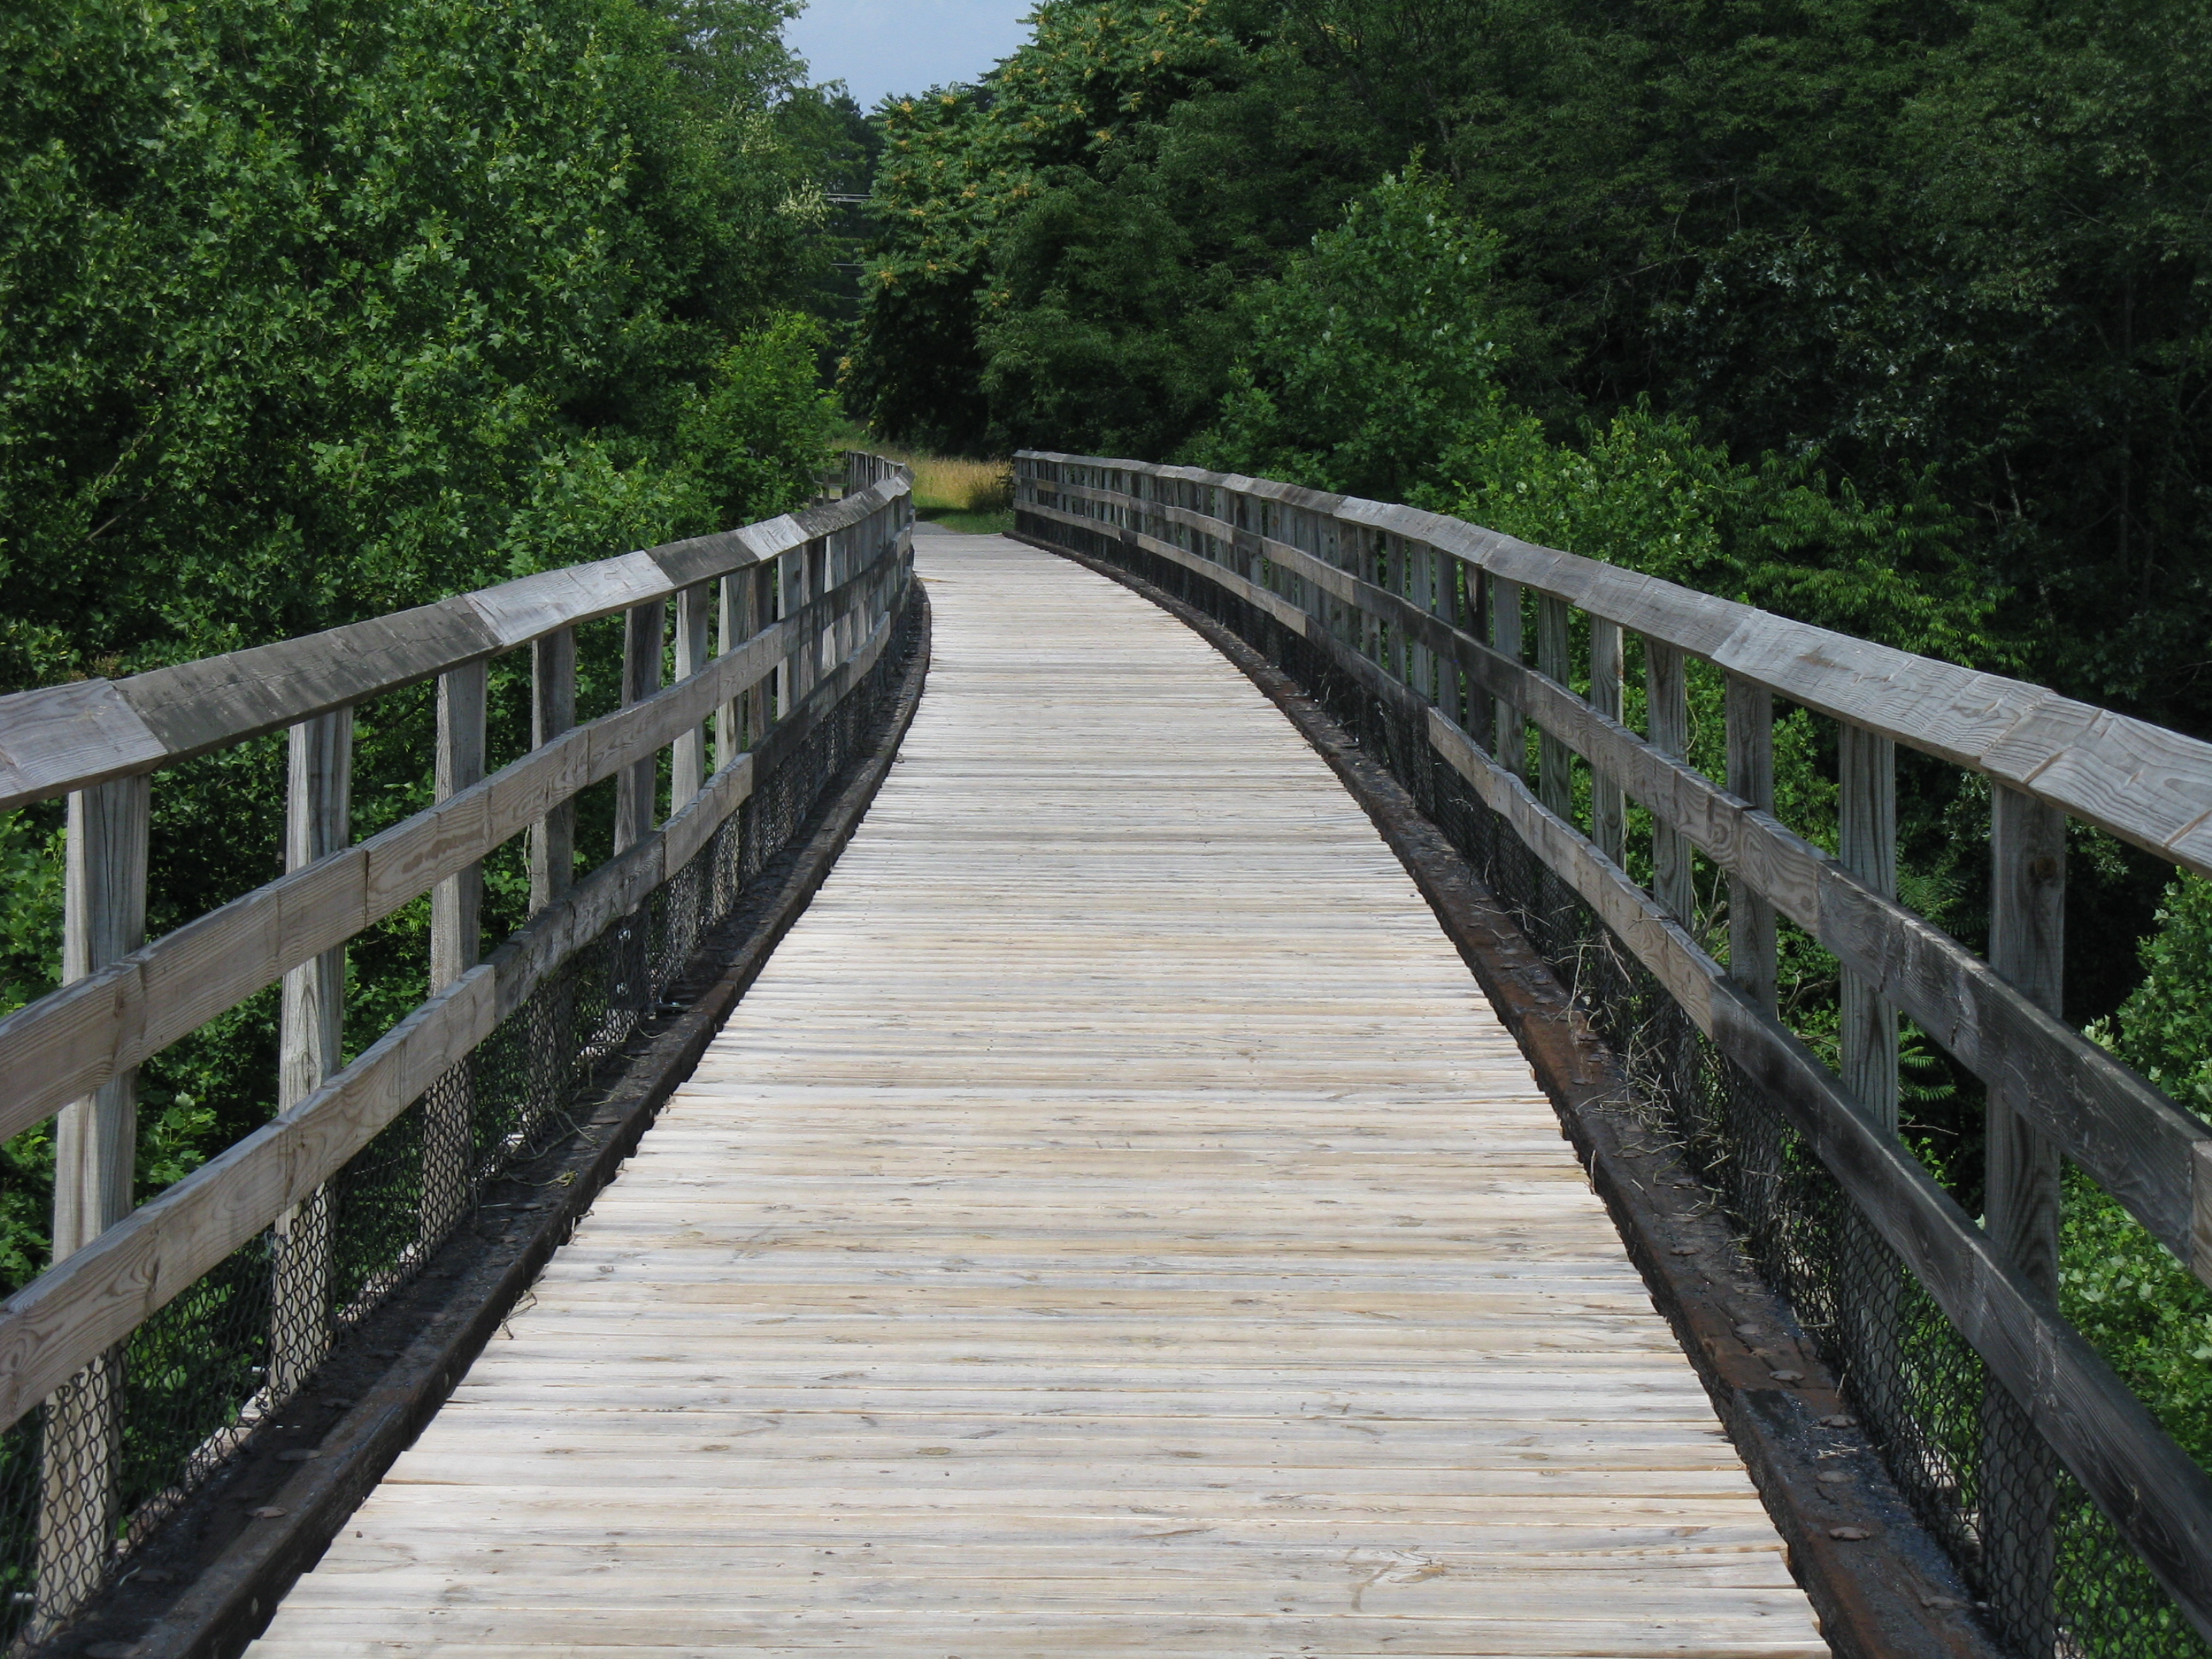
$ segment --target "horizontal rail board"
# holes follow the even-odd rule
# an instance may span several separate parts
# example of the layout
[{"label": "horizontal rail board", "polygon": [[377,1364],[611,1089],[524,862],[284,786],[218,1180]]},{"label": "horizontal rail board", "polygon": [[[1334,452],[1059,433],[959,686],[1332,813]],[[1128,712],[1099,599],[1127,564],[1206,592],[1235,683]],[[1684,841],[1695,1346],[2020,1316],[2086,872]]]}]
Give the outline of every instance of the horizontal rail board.
[{"label": "horizontal rail board", "polygon": [[532,576],[397,614],[113,681],[90,680],[0,696],[0,811],[179,762],[415,683],[478,658],[513,649],[559,629],[604,617],[786,554],[864,520],[911,492],[904,477],[893,476],[842,500],[738,529]]},{"label": "horizontal rail board", "polygon": [[2144,1406],[2081,1335],[1997,1256],[1985,1237],[1908,1152],[1857,1109],[1836,1079],[1786,1028],[1754,1004],[1659,906],[1572,826],[1547,810],[1522,781],[1498,765],[1439,711],[1428,710],[1430,741],[1440,755],[1599,915],[1723,1054],[1753,1076],[1975,1349],[2104,1511],[2116,1523],[2201,1630],[2212,1636],[2212,1480],[2168,1437]]},{"label": "horizontal rail board", "polygon": [[[574,1649],[576,1616],[623,1595],[622,1630],[604,1638],[671,1655],[702,1639],[740,1650],[916,1655],[1757,1651],[1767,1659],[1827,1659],[1804,1596],[1689,1370],[1506,1035],[1359,805],[1200,641],[1103,580],[995,538],[918,538],[948,641],[904,759],[780,958],[549,1278],[390,1485],[349,1527],[264,1638],[276,1653],[401,1607],[409,1631],[449,1623],[444,1608],[489,1594],[556,1611],[516,1640]],[[746,1410],[784,1426],[699,1458],[640,1406],[740,1354]],[[1239,1164],[1115,1150],[1162,1127],[1162,1100],[1079,1036],[1096,1017],[1155,1038],[1177,1142],[1241,1147]],[[1345,1528],[1474,1542],[1409,1589],[1344,1589]],[[1385,1073],[1350,1115],[1384,1139],[1359,1139],[1358,1190],[1286,1103],[1345,1070]],[[1586,1305],[1563,1310],[1557,1281],[1474,1272],[1474,1291],[1449,1307],[1376,1288],[1378,1277],[1467,1292],[1472,1258],[1524,1267],[1532,1228]],[[550,1450],[502,1401],[586,1389],[602,1431]],[[582,1553],[484,1536],[472,1520],[536,1492],[542,1514],[592,1535]],[[703,1516],[726,1561],[702,1613],[696,1561],[645,1535],[672,1504]],[[744,1253],[714,1305],[678,1282],[685,1245]],[[874,1546],[782,1565],[794,1527],[835,1529]],[[1262,937],[1296,941],[1293,1034]],[[1623,1519],[1623,1486],[1658,1494],[1675,1531]],[[947,919],[989,916],[948,982]],[[1559,1536],[1597,1538],[1560,1595]],[[610,1336],[605,1313],[646,1309],[655,1335]],[[766,1304],[872,1315],[757,1323]],[[1349,1435],[1311,1409],[1317,1395],[1367,1418]],[[1469,1192],[1450,1229],[1406,1224]],[[1504,1193],[1492,1164],[1501,1143],[1520,1148]],[[1388,1420],[1417,1387],[1425,1424]],[[825,1607],[866,1604],[866,1623],[815,1617]],[[1590,1452],[1592,1425],[1630,1456]]]},{"label": "horizontal rail board", "polygon": [[[1413,539],[1711,661],[1790,700],[1985,775],[2200,874],[2212,875],[2212,744],[2063,697],[2045,688],[1839,635],[1601,562],[1532,544],[1444,515],[1196,469],[1023,451],[1022,459],[1096,468],[1228,490]],[[1039,488],[1133,511],[1157,511],[1170,504],[1093,485],[1042,479]],[[1237,526],[1215,519],[1218,538],[1229,540]]]},{"label": "horizontal rail board", "polygon": [[1120,538],[1140,544],[1146,550],[1205,575],[1248,603],[1265,611],[1279,623],[1294,631],[1304,635],[1310,619],[1279,596],[1230,570],[1170,543],[1146,537],[1135,531],[1102,524],[1097,520],[1037,505],[1035,511],[1096,532],[1110,531]]},{"label": "horizontal rail board", "polygon": [[[1742,875],[1781,911],[1870,983],[1984,1081],[2005,1089],[2062,1147],[2200,1277],[2212,1283],[2212,1256],[2200,1215],[2212,1209],[2198,1147],[2212,1148],[2212,1130],[2104,1049],[2008,985],[1988,963],[1903,905],[1876,892],[1828,854],[1542,674],[1395,594],[1294,546],[1262,537],[1254,538],[1261,556],[1389,623],[1466,673],[1485,693],[1503,698],[1732,873]],[[1138,534],[1147,551],[1160,544]]]},{"label": "horizontal rail board", "polygon": [[[766,744],[719,771],[694,802],[531,920],[488,958],[417,1007],[356,1060],[305,1099],[181,1180],[0,1304],[0,1425],[14,1422],[326,1180],[518,1007],[545,978],[664,883],[751,793],[755,779],[774,762]],[[895,629],[896,616],[887,610],[856,654],[829,675],[774,732],[784,753],[805,738],[874,665]]]},{"label": "horizontal rail board", "polygon": [[[1828,1070],[1702,949],[1667,910],[1504,762],[1489,757],[1410,680],[1439,660],[1466,674],[1468,696],[1537,728],[1777,906],[1996,1085],[2198,1271],[2212,1279],[2212,1132],[2003,981],[1992,967],[1749,804],[1655,747],[1560,683],[1372,580],[1385,560],[1395,580],[1422,574],[1395,538],[1453,555],[1492,574],[1509,597],[1525,586],[1716,663],[1747,684],[2000,779],[2184,864],[2212,799],[2212,746],[2083,708],[2037,688],[1908,656],[1425,514],[1192,470],[1024,453],[1023,461],[1076,477],[1023,476],[1017,503],[1048,536],[1055,523],[1173,561],[1230,592],[1271,589],[1270,567],[1352,609],[1352,637],[1304,629],[1340,670],[1418,731],[1547,867],[1559,874],[1721,1052],[1745,1071],[1898,1255],[2198,1628],[2212,1635],[2212,1484],[2088,1344]],[[1328,516],[1340,528],[1333,561],[1276,538],[1275,503]],[[2097,796],[2118,779],[2134,788],[2146,769],[2158,776],[2133,823],[2115,823]],[[1170,525],[1206,538],[1212,558],[1146,532]]]},{"label": "horizontal rail board", "polygon": [[141,948],[102,970],[70,983],[0,1022],[0,1050],[12,1087],[0,1110],[0,1138],[19,1133],[151,1055],[477,860],[582,789],[653,753],[752,685],[830,623],[877,600],[875,575],[895,537],[866,551],[866,562],[847,580],[673,686],[561,734],[491,775],[374,836],[278,878]]}]

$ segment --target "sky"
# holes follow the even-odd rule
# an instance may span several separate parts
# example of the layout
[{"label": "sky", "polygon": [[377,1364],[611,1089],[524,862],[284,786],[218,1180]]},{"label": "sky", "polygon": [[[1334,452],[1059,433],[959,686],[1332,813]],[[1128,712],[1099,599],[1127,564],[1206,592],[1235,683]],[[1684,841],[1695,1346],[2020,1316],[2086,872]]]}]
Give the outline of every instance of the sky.
[{"label": "sky", "polygon": [[864,111],[888,94],[921,92],[936,84],[973,80],[1012,52],[1025,34],[1021,21],[1030,10],[1035,0],[811,0],[806,11],[786,30],[787,43],[808,64],[812,81],[844,80]]}]

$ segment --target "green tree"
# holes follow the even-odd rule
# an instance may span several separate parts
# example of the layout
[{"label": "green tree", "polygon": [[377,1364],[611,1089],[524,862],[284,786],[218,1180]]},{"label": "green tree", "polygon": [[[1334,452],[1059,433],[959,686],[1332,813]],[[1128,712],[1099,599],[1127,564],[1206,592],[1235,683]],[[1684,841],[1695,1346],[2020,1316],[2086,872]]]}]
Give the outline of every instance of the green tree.
[{"label": "green tree", "polygon": [[[1133,338],[1160,315],[1152,298],[1061,267],[1054,254],[1080,247],[1095,256],[1109,226],[1085,235],[1066,207],[1032,230],[1025,253],[1045,266],[1041,281],[994,269],[1007,232],[1048,193],[1122,165],[1164,112],[1238,75],[1243,48],[1215,0],[1161,6],[1136,0],[1045,0],[1033,17],[1035,37],[980,83],[889,102],[880,112],[884,146],[875,187],[879,241],[863,278],[862,319],[846,386],[857,410],[899,438],[957,447],[988,447],[995,437],[991,389],[1050,394],[1064,386],[1057,371],[1100,366],[1095,351],[1079,346],[1065,365],[1038,359],[1039,336],[1006,315],[1016,301],[1070,312],[1063,296],[1070,282],[1079,290],[1093,336]],[[978,337],[988,320],[1014,361],[987,384],[990,349]],[[1142,280],[1123,260],[1109,275]],[[1102,310],[1140,324],[1135,329],[1099,315]],[[1012,422],[1029,431],[1036,424],[1018,412]]]},{"label": "green tree", "polygon": [[[2200,1461],[2212,1466],[2212,1292],[2094,1183],[2069,1174],[2062,1249],[2061,1302],[2066,1312]],[[2112,1018],[2091,1030],[2149,1079],[2198,1116],[2212,1118],[2212,881],[2184,874],[2168,886],[2153,931],[2142,942],[2142,982]]]},{"label": "green tree", "polygon": [[1499,301],[1496,273],[1502,239],[1462,217],[1442,181],[1414,167],[1383,180],[1351,204],[1344,219],[1291,258],[1284,276],[1256,284],[1241,307],[1242,341],[1218,422],[1188,452],[1197,464],[1283,478],[1373,499],[1401,500],[1434,484],[1447,450],[1480,441],[1509,419],[1494,374],[1522,325]]},{"label": "green tree", "polygon": [[[780,36],[786,0],[699,0],[663,11],[614,0],[540,0],[520,9],[475,0],[194,0],[162,9],[115,0],[28,0],[0,15],[0,562],[9,600],[0,629],[0,692],[86,674],[114,675],[322,629],[536,570],[773,514],[805,498],[833,427],[816,379],[818,334],[786,311],[821,274],[821,129]],[[156,781],[150,927],[161,932],[277,873],[282,744],[271,738],[167,771]],[[225,1017],[147,1067],[141,1181],[157,1186],[267,1113],[273,1096],[274,1007],[265,996]],[[0,974],[11,1004],[42,992],[57,969],[54,811],[0,817],[9,885]],[[413,690],[364,707],[356,751],[356,830],[370,833],[424,803],[429,701]],[[421,981],[420,918],[405,912],[355,951],[355,1006],[365,1027],[403,1007]],[[40,1255],[43,1137],[34,1133],[0,1166],[0,1218],[10,1273]],[[511,753],[527,722],[519,683],[500,669],[494,740]],[[495,865],[489,908],[495,927],[511,921],[518,884]],[[604,696],[609,666],[596,647],[585,662],[586,697]]]}]

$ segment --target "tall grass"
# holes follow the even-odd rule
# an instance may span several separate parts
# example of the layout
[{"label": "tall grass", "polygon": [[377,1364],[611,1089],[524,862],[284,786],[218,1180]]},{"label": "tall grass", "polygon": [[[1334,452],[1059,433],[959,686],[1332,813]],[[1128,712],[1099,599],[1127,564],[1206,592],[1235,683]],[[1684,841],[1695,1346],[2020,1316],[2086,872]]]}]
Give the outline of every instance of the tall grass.
[{"label": "tall grass", "polygon": [[914,467],[915,512],[926,516],[934,513],[988,515],[1010,512],[1012,501],[1012,471],[1009,462],[902,454],[896,457]]},{"label": "tall grass", "polygon": [[1002,531],[1010,527],[1013,490],[1012,462],[944,456],[884,442],[854,423],[840,438],[840,447],[865,449],[908,465],[914,471],[914,501],[916,515],[961,530],[973,532]]}]

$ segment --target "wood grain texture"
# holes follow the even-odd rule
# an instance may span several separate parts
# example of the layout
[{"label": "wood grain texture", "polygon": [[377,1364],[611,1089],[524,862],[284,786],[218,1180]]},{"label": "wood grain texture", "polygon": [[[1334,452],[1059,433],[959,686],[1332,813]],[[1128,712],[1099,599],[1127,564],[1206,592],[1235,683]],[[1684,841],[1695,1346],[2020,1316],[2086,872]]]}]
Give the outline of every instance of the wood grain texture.
[{"label": "wood grain texture", "polygon": [[1760,683],[1780,696],[1987,775],[2198,873],[2212,875],[2212,744],[2062,697],[2044,688],[1875,645],[1675,586],[1617,566],[1532,544],[1446,516],[1193,469],[1023,450],[1018,462],[1084,476],[1036,479],[1033,489],[1070,501],[1127,499],[1112,481],[1143,477],[1187,482],[1401,533]]},{"label": "wood grain texture", "polygon": [[514,1656],[774,1652],[883,1656],[1397,1654],[1818,1655],[1826,1651],[1749,1484],[1526,1068],[1395,859],[1319,759],[1238,673],[1169,618],[1104,580],[998,540],[927,536],[920,556],[935,614],[933,678],[900,759],[839,866],[632,1161],[443,1412],[278,1611],[258,1659],[497,1649]]},{"label": "wood grain texture", "polygon": [[[538,750],[573,728],[575,723],[576,635],[573,627],[557,629],[532,642],[532,748]],[[529,830],[530,908],[533,913],[564,895],[574,881],[575,812],[573,798],[551,805]]]},{"label": "wood grain texture", "polygon": [[[1419,636],[1487,696],[1470,699],[1479,713],[1512,708],[1591,763],[1595,805],[1626,793],[1730,874],[1828,947],[1845,967],[1941,1042],[1955,1058],[2010,1098],[2203,1279],[2212,1284],[2212,1130],[2104,1050],[2011,987],[1982,958],[1753,805],[1623,726],[1617,717],[1481,641],[1347,572],[1328,571],[1353,611]],[[1345,653],[1339,663],[1378,696],[1419,717],[1418,698],[1364,656]],[[1304,577],[1320,567],[1300,549],[1265,541],[1268,558]],[[1593,618],[1593,647],[1615,648],[1618,627]],[[1732,675],[1731,696],[1738,703],[1759,687]],[[1618,820],[1600,817],[1592,838],[1619,833]],[[1344,638],[1364,638],[1356,624]]]},{"label": "wood grain texture", "polygon": [[[68,1377],[191,1285],[198,1277],[311,1193],[524,1000],[548,974],[638,906],[750,794],[756,766],[773,763],[765,749],[716,774],[690,806],[529,920],[488,958],[418,1006],[347,1066],[300,1103],[177,1182],[0,1304],[0,1425],[14,1421]],[[802,742],[874,663],[891,635],[888,621],[777,730],[785,753]]]},{"label": "wood grain texture", "polygon": [[[688,678],[703,668],[711,659],[709,639],[714,585],[703,583],[681,590],[678,596],[674,677],[678,682]],[[706,727],[703,722],[687,728],[671,748],[671,810],[679,808],[696,796],[709,771]]]},{"label": "wood grain texture", "polygon": [[[620,702],[625,708],[647,704],[661,688],[666,620],[665,602],[655,600],[625,612]],[[617,854],[641,842],[653,831],[656,810],[657,755],[649,750],[617,769],[613,843]]]},{"label": "wood grain texture", "polygon": [[[1571,690],[1570,611],[1565,601],[1544,593],[1538,598],[1538,672],[1563,690]],[[1572,817],[1574,808],[1571,751],[1558,737],[1545,732],[1540,739],[1539,795],[1549,810],[1564,817]]]},{"label": "wood grain texture", "polygon": [[0,697],[0,793],[10,806],[95,785],[160,764],[167,757],[167,749],[112,683],[89,679]]},{"label": "wood grain texture", "polygon": [[433,677],[471,659],[521,646],[554,629],[611,615],[737,568],[752,566],[832,531],[861,525],[872,544],[896,537],[911,489],[903,474],[890,474],[861,493],[742,529],[530,577],[382,618],[114,681],[92,680],[0,696],[0,810],[192,757]]},{"label": "wood grain texture", "polygon": [[[1682,652],[1672,646],[1648,637],[1644,641],[1648,741],[1656,753],[1678,761],[1686,758],[1690,734],[1686,666]],[[1654,896],[1673,917],[1694,931],[1698,922],[1690,842],[1666,815],[1655,814],[1652,854]]]},{"label": "wood grain texture", "polygon": [[[1725,736],[1729,791],[1756,812],[1771,814],[1774,805],[1772,695],[1767,690],[1738,676],[1729,676],[1725,689]],[[1762,1006],[1772,1009],[1777,1006],[1778,962],[1774,905],[1749,873],[1731,872],[1729,890],[1730,968],[1733,977]]]},{"label": "wood grain texture", "polygon": [[[101,1583],[118,1512],[124,1454],[122,1376],[117,1352],[92,1349],[82,1357],[82,1367],[46,1399],[39,1455],[34,1614],[29,1639],[40,1642],[78,1609]],[[143,938],[150,831],[150,781],[141,774],[71,793],[68,804],[63,973],[78,981],[126,956]],[[137,1148],[136,1071],[125,1071],[62,1112],[55,1127],[51,1237],[55,1260],[65,1260],[94,1241],[131,1207]]]},{"label": "wood grain texture", "polygon": [[[1304,614],[1279,596],[1223,564],[1173,543],[1133,530],[1123,530],[1124,538],[1144,550],[1199,572],[1269,614],[1293,632],[1304,633],[1308,621]],[[1095,532],[1101,527],[1098,520],[1042,506],[1038,512]]]},{"label": "wood grain texture", "polygon": [[[1984,1401],[1982,1462],[1985,1516],[1981,1534],[1994,1598],[2008,1628],[2033,1633],[2019,1645],[2034,1659],[2057,1654],[2051,1613],[2059,1519],[2052,1458],[2047,1446],[2017,1432],[2018,1407],[1999,1395]],[[2063,814],[2000,784],[1992,790],[1990,960],[1994,970],[2054,1016],[2063,1014],[2066,823]],[[1991,1089],[1985,1106],[1984,1227],[1995,1251],[2025,1280],[2055,1302],[2058,1298],[2063,1194],[2061,1144],[2041,1132],[2002,1089]]]},{"label": "wood grain texture", "polygon": [[[1897,896],[1896,768],[1894,740],[1882,733],[1846,723],[1838,731],[1838,861],[1862,886],[1883,901],[1894,901]],[[1873,1121],[1893,1133],[1899,1126],[1901,1101],[1897,1010],[1882,994],[1878,979],[1847,966],[1842,975],[1839,1038],[1842,1080]]]},{"label": "wood grain texture", "polygon": [[[332,1208],[326,1194],[313,1196],[276,1218],[273,1226],[268,1376],[271,1391],[278,1398],[289,1397],[327,1353],[331,1335],[329,1305]],[[347,708],[294,726],[289,733],[285,854],[288,871],[303,868],[349,844],[353,711]],[[280,1012],[277,1106],[280,1113],[297,1105],[343,1066],[346,951],[341,945],[313,958],[284,975]]]},{"label": "wood grain texture", "polygon": [[0,1020],[0,1052],[13,1086],[0,1107],[0,1137],[17,1133],[273,982],[285,971],[331,949],[538,822],[562,801],[673,738],[734,692],[754,684],[839,607],[873,603],[880,615],[882,573],[895,567],[896,543],[883,544],[861,573],[800,615],[765,629],[684,683],[559,736],[497,772],[382,833],[272,882]]},{"label": "wood grain texture", "polygon": [[[68,803],[62,972],[66,981],[83,981],[125,958],[143,942],[152,814],[149,781],[142,775],[118,780],[72,793]],[[51,1239],[56,1261],[78,1249],[129,1211],[131,1203],[137,1135],[135,1071],[125,1068],[105,1079],[94,1091],[67,1107],[56,1127]]]},{"label": "wood grain texture", "polygon": [[[1594,616],[1590,620],[1591,691],[1587,702],[1595,714],[1619,726],[1625,715],[1625,653],[1623,632],[1618,624]],[[1616,768],[1593,767],[1591,797],[1592,838],[1603,854],[1615,864],[1626,863],[1626,804]],[[1480,743],[1481,732],[1468,729]]]},{"label": "wood grain texture", "polygon": [[[487,757],[488,662],[481,658],[441,674],[436,690],[437,727],[434,789],[435,800],[447,803],[483,780]],[[432,890],[430,985],[434,992],[453,981],[481,958],[482,861],[471,860],[441,878]],[[484,839],[478,813],[450,807],[459,835],[473,841]]]},{"label": "wood grain texture", "polygon": [[1695,945],[1662,907],[1438,714],[1431,713],[1429,737],[1439,753],[1583,899],[1790,1125],[2015,1400],[2034,1428],[2124,1534],[2201,1633],[2212,1634],[2212,1478],[2173,1442],[2138,1398],[2031,1281],[2000,1256],[1990,1241],[1833,1073]]}]

